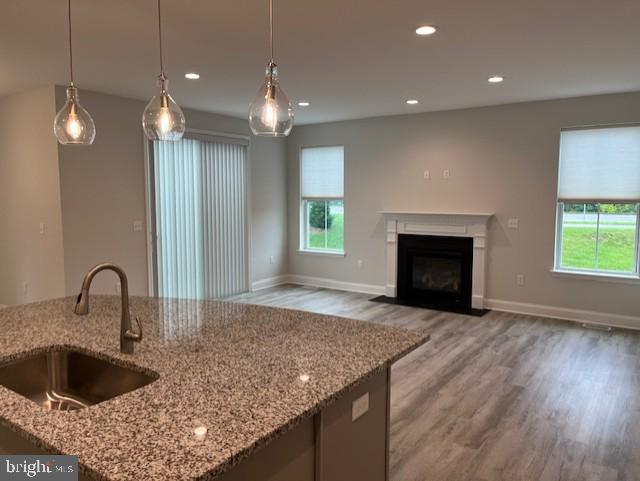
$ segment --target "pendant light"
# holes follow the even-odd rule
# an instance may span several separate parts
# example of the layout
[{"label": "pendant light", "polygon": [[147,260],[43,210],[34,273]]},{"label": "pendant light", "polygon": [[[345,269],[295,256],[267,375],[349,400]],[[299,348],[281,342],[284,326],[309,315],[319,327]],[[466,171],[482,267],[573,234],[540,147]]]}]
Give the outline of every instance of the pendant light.
[{"label": "pendant light", "polygon": [[168,89],[168,80],[165,74],[163,64],[162,35],[161,10],[160,0],[157,1],[158,17],[159,51],[160,61],[160,73],[157,84],[158,90],[156,95],[150,100],[143,113],[142,124],[146,137],[150,140],[177,141],[181,139],[185,131],[185,118],[181,109],[169,94]]},{"label": "pendant light", "polygon": [[271,57],[266,69],[266,78],[250,107],[249,116],[249,123],[252,131],[256,136],[278,137],[287,136],[292,131],[294,114],[290,101],[280,87],[278,78],[277,67],[274,61],[273,16],[273,0],[269,0],[270,53]]},{"label": "pendant light", "polygon": [[71,18],[71,0],[68,0],[68,27],[69,49],[70,83],[66,91],[67,100],[64,105],[56,115],[54,121],[54,132],[60,144],[65,145],[91,145],[94,141],[96,132],[94,121],[86,110],[80,105],[78,91],[74,84],[73,71],[72,37]]}]

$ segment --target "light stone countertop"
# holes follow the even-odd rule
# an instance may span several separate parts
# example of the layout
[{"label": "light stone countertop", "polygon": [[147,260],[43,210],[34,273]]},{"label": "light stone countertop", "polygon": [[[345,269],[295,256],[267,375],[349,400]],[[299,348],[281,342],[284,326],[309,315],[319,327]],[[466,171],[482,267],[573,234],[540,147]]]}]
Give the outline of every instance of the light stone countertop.
[{"label": "light stone countertop", "polygon": [[[95,479],[160,481],[194,479],[213,479],[247,456],[322,409],[344,393],[428,340],[428,334],[348,319],[277,308],[210,301],[194,301],[131,297],[131,316],[140,316],[145,338],[135,346],[135,355],[119,354],[120,298],[113,296],[91,296],[91,314],[80,317],[71,313],[75,298],[58,299],[0,310],[0,363],[18,357],[21,353],[57,345],[73,346],[97,355],[112,357],[159,374],[159,379],[144,387],[85,409],[70,412],[50,411],[0,385],[0,422],[50,452],[79,456],[81,472]],[[205,441],[196,441],[192,430],[201,424],[209,428]],[[307,383],[300,380],[302,373],[309,376]]]}]

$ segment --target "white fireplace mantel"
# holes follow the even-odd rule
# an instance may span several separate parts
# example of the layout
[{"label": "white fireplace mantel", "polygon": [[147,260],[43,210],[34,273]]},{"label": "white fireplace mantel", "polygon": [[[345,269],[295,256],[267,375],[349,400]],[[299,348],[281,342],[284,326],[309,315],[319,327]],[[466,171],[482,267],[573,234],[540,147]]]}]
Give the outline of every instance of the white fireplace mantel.
[{"label": "white fireplace mantel", "polygon": [[472,294],[472,308],[482,310],[485,306],[486,276],[486,250],[488,223],[494,213],[454,213],[432,212],[402,211],[383,211],[386,227],[386,261],[387,265],[386,274],[386,294],[390,297],[396,297],[397,285],[397,253],[398,235],[405,234],[451,236],[472,237],[474,250],[473,255]]}]

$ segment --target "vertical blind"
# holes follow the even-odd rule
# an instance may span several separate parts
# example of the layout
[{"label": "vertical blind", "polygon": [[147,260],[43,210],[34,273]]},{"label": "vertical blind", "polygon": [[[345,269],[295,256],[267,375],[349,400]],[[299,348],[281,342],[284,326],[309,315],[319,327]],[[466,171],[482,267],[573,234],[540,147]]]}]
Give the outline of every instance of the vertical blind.
[{"label": "vertical blind", "polygon": [[177,142],[154,141],[153,146],[155,189],[157,287],[159,296],[198,299],[217,298],[248,290],[247,252],[246,145],[206,141],[199,138],[184,138]]},{"label": "vertical blind", "polygon": [[615,126],[614,127],[565,130],[561,132],[558,197],[560,201],[578,201],[601,200],[627,202],[640,202],[640,126]]},{"label": "vertical blind", "polygon": [[344,147],[340,146],[333,146],[329,147],[319,147],[303,148],[301,151],[301,196],[304,198],[340,198],[344,197]]}]

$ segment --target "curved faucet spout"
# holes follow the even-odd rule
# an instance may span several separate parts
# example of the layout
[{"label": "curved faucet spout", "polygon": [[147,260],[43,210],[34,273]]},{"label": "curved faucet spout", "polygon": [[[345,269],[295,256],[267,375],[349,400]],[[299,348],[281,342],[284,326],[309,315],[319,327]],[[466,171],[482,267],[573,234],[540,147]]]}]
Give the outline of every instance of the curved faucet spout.
[{"label": "curved faucet spout", "polygon": [[73,312],[78,315],[85,315],[89,313],[88,293],[82,291],[78,295],[76,303],[74,307]]},{"label": "curved faucet spout", "polygon": [[120,279],[121,291],[121,309],[120,350],[122,353],[133,354],[133,343],[142,341],[142,330],[141,323],[137,317],[136,320],[138,331],[137,333],[132,330],[129,306],[128,283],[126,275],[123,269],[116,265],[111,263],[102,263],[91,268],[84,277],[80,294],[79,294],[73,312],[78,315],[85,315],[89,313],[89,291],[94,277],[100,272],[104,270],[110,270],[116,273]]}]

